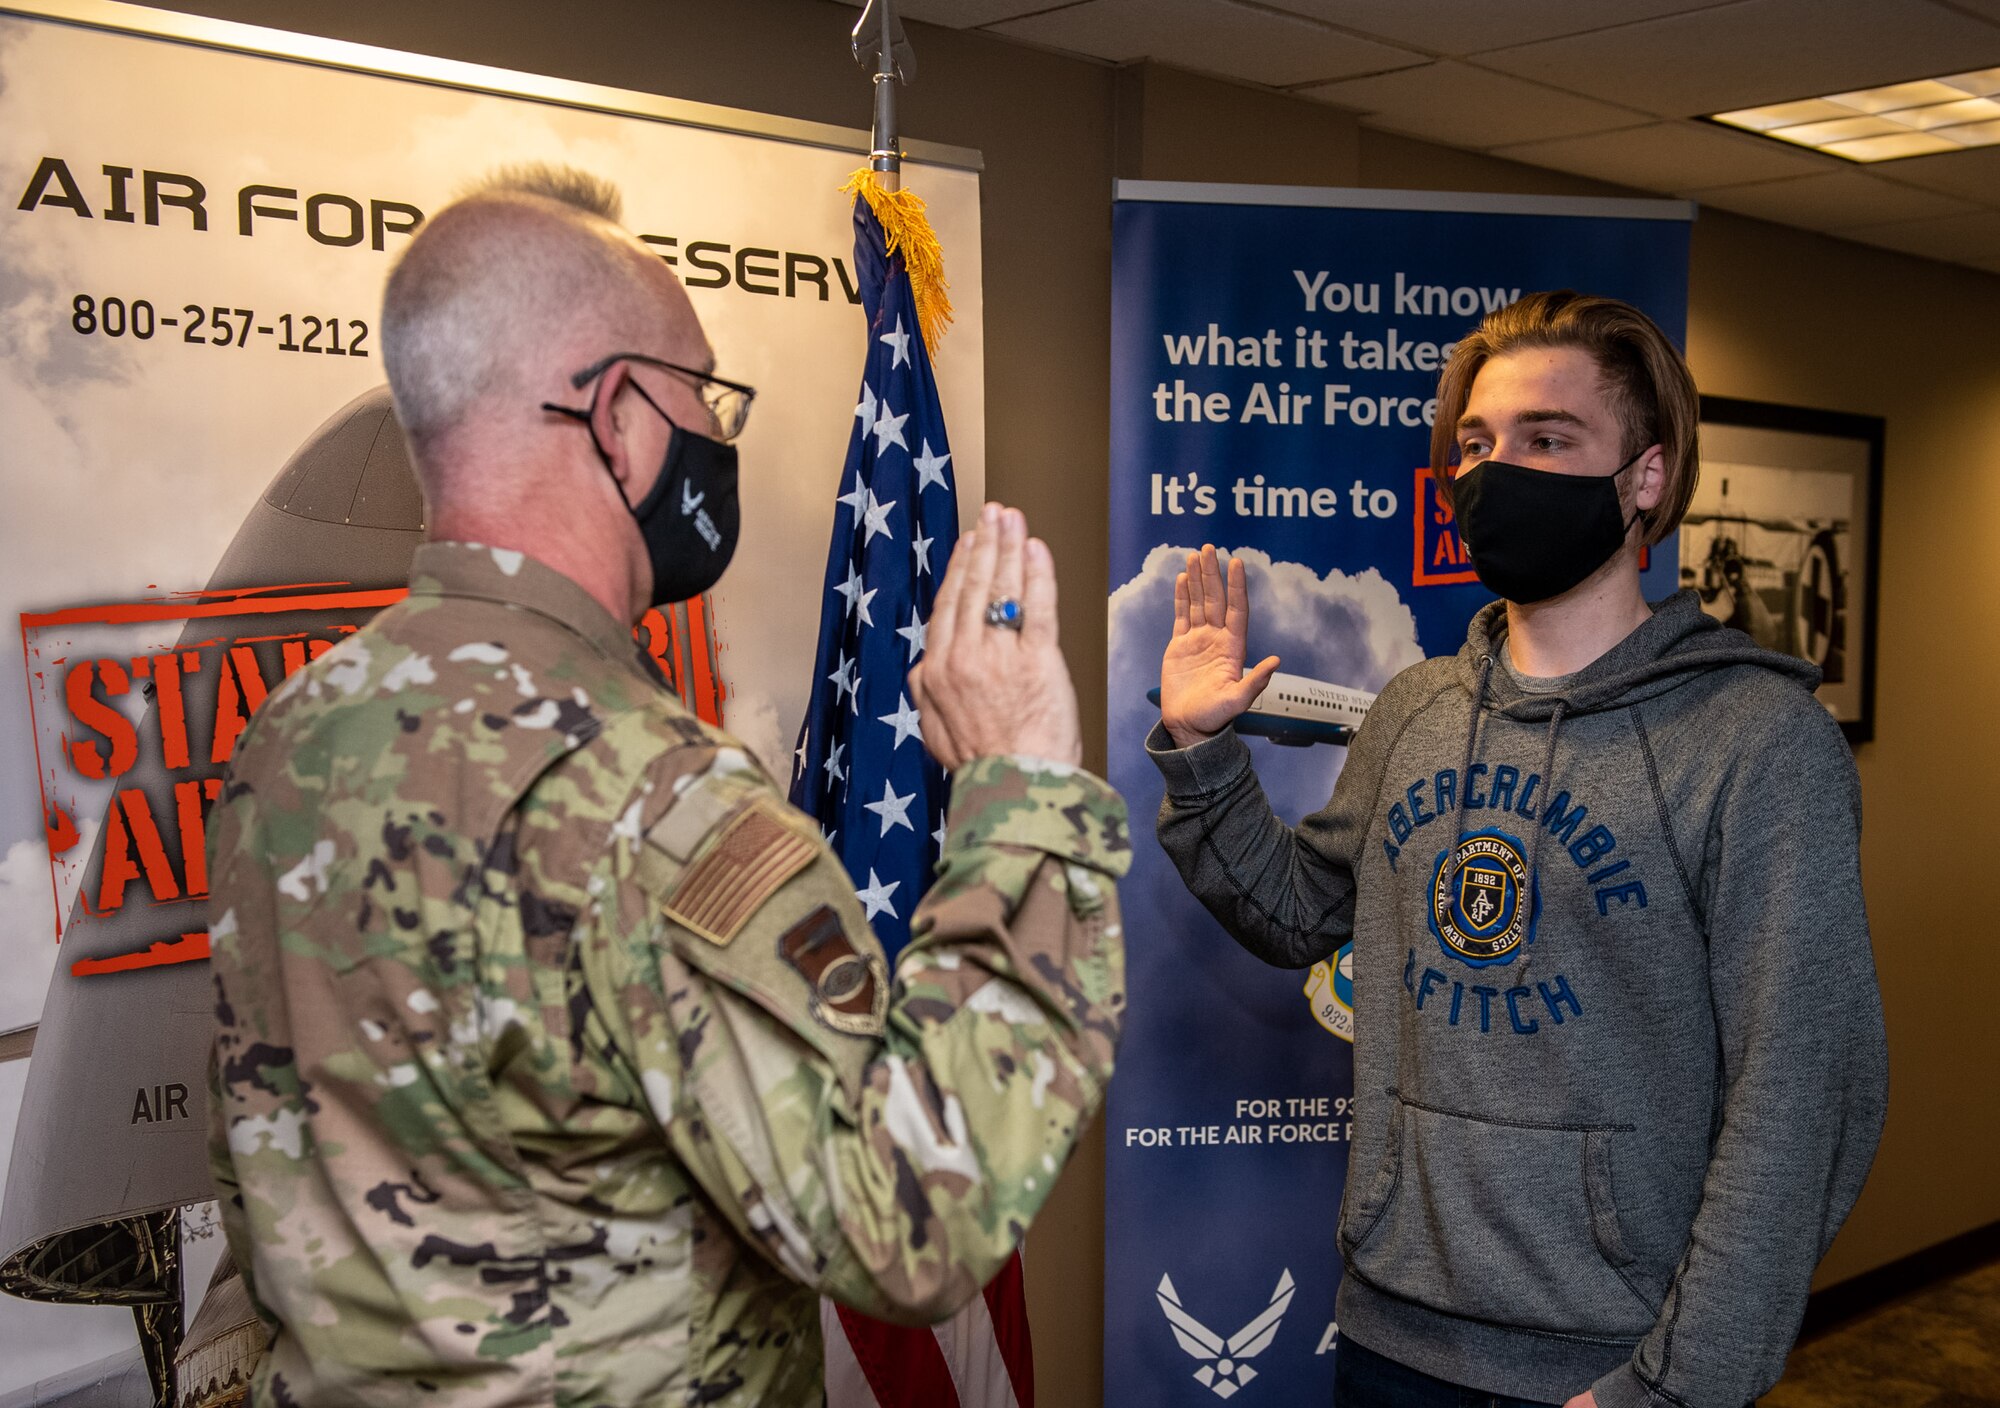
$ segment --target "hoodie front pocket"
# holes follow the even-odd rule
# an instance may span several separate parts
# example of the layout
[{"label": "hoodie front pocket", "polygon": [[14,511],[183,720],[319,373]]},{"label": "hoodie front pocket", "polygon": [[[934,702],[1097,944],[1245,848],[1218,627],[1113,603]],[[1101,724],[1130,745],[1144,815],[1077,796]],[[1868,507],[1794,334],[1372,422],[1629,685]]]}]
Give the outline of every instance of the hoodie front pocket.
[{"label": "hoodie front pocket", "polygon": [[1370,1224],[1357,1223],[1349,1254],[1354,1273],[1384,1291],[1426,1307],[1481,1321],[1554,1333],[1625,1340],[1640,1337],[1652,1327],[1659,1309],[1642,1298],[1621,1272],[1633,1260],[1623,1241],[1608,1175],[1611,1142],[1627,1131],[1617,1126],[1568,1127],[1491,1120],[1411,1102],[1396,1096],[1392,1191]]}]

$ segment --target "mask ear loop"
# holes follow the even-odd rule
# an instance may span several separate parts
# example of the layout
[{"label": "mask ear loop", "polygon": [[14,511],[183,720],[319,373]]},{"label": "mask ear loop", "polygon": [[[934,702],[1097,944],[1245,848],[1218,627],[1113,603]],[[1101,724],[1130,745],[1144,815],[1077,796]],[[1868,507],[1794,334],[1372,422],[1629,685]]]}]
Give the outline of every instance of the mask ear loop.
[{"label": "mask ear loop", "polygon": [[[1637,452],[1610,476],[1614,481],[1640,461],[1651,447],[1649,446]],[[1621,533],[1621,539],[1630,532],[1631,527],[1644,516],[1645,510],[1636,508],[1636,494],[1635,496],[1635,512],[1630,519],[1625,521]]]},{"label": "mask ear loop", "polygon": [[[634,511],[631,501],[613,468],[611,460],[597,436],[594,423],[595,394],[590,408],[578,408],[545,401],[539,405],[543,411],[563,416],[581,423],[589,434],[594,450],[612,481],[615,489],[630,514]],[[657,411],[658,407],[634,380],[632,386]]]}]

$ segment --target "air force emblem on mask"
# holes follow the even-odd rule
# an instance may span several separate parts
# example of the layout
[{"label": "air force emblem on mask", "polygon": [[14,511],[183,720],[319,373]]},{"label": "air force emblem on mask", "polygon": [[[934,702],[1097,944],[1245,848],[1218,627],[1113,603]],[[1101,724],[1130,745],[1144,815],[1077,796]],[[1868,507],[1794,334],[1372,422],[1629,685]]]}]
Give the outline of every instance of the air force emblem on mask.
[{"label": "air force emblem on mask", "polygon": [[1447,955],[1475,967],[1510,963],[1522,945],[1533,941],[1540,900],[1517,839],[1498,832],[1483,832],[1468,837],[1439,855],[1431,882],[1430,926]]}]

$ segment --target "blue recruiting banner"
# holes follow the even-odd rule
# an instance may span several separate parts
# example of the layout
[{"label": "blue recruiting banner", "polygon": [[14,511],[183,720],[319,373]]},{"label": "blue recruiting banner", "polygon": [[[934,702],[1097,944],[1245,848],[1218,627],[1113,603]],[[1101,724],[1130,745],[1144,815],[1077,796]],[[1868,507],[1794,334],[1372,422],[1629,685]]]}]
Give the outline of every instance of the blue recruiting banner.
[{"label": "blue recruiting banner", "polygon": [[[1339,1259],[1334,1236],[1351,1132],[1353,1009],[1347,949],[1304,972],[1271,968],[1241,950],[1185,889],[1151,833],[1163,782],[1144,754],[1178,569],[1205,542],[1246,561],[1251,609],[1249,659],[1283,658],[1249,740],[1258,774],[1277,812],[1290,823],[1326,804],[1345,758],[1341,722],[1407,665],[1459,649],[1469,616],[1487,600],[1426,470],[1438,375],[1453,345],[1487,313],[1536,290],[1567,287],[1628,300],[1684,340],[1690,208],[1686,203],[1122,183],[1114,213],[1109,680],[1110,775],[1134,816],[1136,861],[1123,891],[1130,972],[1130,1014],[1107,1112],[1106,1408],[1231,1403],[1237,1408],[1321,1408],[1330,1401]],[[1653,549],[1643,579],[1650,600],[1676,588],[1675,543]]]}]

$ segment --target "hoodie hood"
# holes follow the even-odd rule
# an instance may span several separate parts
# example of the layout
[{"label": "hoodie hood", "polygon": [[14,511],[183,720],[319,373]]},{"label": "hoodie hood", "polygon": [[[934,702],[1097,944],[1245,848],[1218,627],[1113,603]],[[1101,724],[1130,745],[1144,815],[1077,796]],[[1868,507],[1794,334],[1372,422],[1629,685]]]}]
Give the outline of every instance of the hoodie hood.
[{"label": "hoodie hood", "polygon": [[1506,603],[1495,600],[1475,614],[1455,664],[1460,683],[1483,707],[1506,718],[1527,722],[1550,719],[1558,710],[1567,718],[1624,707],[1670,691],[1691,679],[1718,669],[1751,664],[1799,682],[1808,692],[1818,687],[1822,672],[1810,663],[1759,646],[1751,637],[1702,613],[1697,592],[1687,588],[1654,605],[1651,617],[1602,656],[1578,672],[1568,687],[1557,693],[1529,694],[1519,689],[1505,670],[1496,668],[1507,633]]}]

